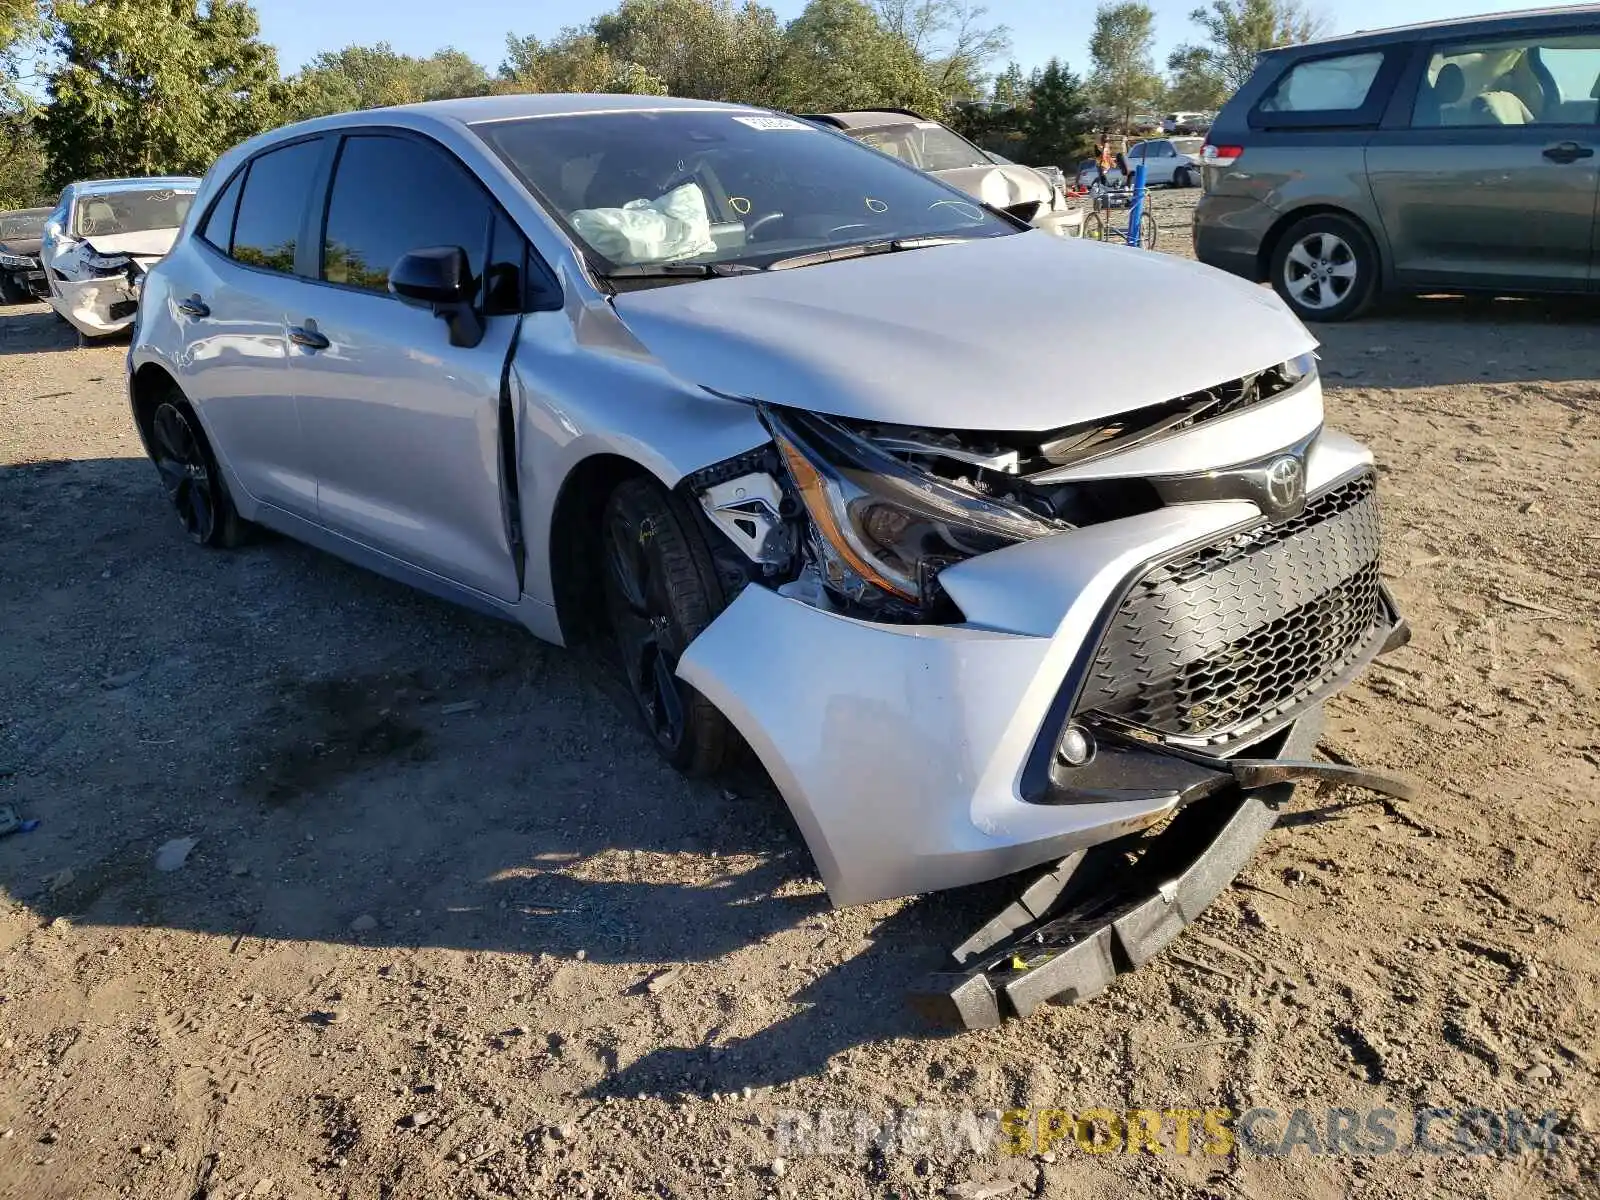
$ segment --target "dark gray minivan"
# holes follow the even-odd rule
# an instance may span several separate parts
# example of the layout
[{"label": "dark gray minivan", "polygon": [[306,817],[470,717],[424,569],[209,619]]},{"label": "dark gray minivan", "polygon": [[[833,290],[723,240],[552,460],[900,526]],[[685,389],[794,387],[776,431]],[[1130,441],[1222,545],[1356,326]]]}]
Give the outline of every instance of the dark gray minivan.
[{"label": "dark gray minivan", "polygon": [[1356,316],[1382,291],[1600,292],[1596,210],[1600,189],[1600,4],[1506,14],[1339,37],[1262,54],[1254,75],[1221,111],[1203,148],[1203,193],[1193,220],[1198,259],[1256,282],[1269,281],[1302,319],[1333,322]]}]

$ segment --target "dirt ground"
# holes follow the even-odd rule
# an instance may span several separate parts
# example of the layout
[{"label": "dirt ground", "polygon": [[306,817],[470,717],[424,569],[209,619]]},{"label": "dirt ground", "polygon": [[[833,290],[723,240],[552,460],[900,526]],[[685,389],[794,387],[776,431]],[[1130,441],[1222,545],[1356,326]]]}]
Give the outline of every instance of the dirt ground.
[{"label": "dirt ground", "polygon": [[[1424,300],[1321,332],[1330,424],[1368,440],[1381,460],[1388,576],[1416,636],[1330,707],[1327,750],[1423,781],[1413,804],[1303,788],[1252,864],[1184,938],[1098,999],[981,1034],[933,1036],[902,1003],[901,991],[998,903],[987,890],[831,912],[779,800],[759,781],[690,784],[659,764],[597,665],[277,538],[222,555],[194,548],[169,514],[125,409],[122,345],[81,349],[41,307],[0,311],[0,798],[40,825],[0,840],[0,1197],[455,1197],[1181,1197],[1594,1196],[1600,1192],[1600,371],[1595,304]],[[1558,1111],[1559,1154],[1349,1156],[1086,1153],[1074,1146],[1020,1156],[898,1146],[784,1154],[786,1112],[1128,1108],[1315,1108],[1434,1107]],[[1188,193],[1162,197],[1157,211],[1176,247],[1186,244]],[[196,840],[177,870],[157,869],[158,850],[177,839]]]}]

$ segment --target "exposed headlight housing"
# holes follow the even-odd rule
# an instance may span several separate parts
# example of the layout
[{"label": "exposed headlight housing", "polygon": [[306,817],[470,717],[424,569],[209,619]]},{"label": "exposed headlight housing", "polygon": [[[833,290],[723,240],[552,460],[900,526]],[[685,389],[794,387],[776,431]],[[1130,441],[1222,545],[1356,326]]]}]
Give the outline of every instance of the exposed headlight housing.
[{"label": "exposed headlight housing", "polygon": [[1281,364],[1277,369],[1286,382],[1293,383],[1317,373],[1317,355],[1313,352],[1307,352]]},{"label": "exposed headlight housing", "polygon": [[98,274],[107,275],[122,273],[126,271],[132,261],[130,256],[125,254],[101,255],[92,251],[86,253],[81,261],[85,268]]},{"label": "exposed headlight housing", "polygon": [[773,436],[790,480],[810,516],[813,549],[824,586],[837,597],[906,620],[937,615],[944,594],[937,584],[938,573],[950,564],[1015,543],[1068,530],[1071,526],[1004,499],[980,494],[910,465],[824,416],[762,406],[762,416]]}]

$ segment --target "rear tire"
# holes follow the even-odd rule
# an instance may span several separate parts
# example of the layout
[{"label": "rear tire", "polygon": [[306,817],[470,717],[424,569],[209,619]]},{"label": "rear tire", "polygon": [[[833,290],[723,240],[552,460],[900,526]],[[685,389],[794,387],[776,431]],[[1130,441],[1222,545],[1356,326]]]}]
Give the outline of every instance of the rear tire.
[{"label": "rear tire", "polygon": [[1191,188],[1194,184],[1193,174],[1189,168],[1187,166],[1179,168],[1174,177],[1174,187],[1185,189]]},{"label": "rear tire", "polygon": [[712,622],[724,603],[711,557],[688,515],[653,479],[632,478],[616,486],[605,507],[602,524],[606,606],[624,674],[646,728],[665,760],[690,776],[714,774],[731,759],[736,742],[734,730],[711,702],[676,676],[676,666],[684,650]]},{"label": "rear tire", "polygon": [[197,544],[212,549],[232,549],[247,540],[249,525],[237,511],[197,416],[179,390],[173,385],[157,400],[147,432],[150,453],[185,533]]},{"label": "rear tire", "polygon": [[1351,218],[1335,213],[1319,213],[1293,224],[1274,245],[1270,266],[1271,282],[1278,294],[1304,322],[1337,322],[1352,319],[1367,309],[1378,293],[1380,263],[1376,246],[1363,226]]}]

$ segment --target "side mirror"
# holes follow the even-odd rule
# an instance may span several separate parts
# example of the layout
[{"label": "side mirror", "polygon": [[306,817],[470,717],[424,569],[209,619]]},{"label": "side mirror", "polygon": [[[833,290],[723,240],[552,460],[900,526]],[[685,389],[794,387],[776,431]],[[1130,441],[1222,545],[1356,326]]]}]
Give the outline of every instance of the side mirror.
[{"label": "side mirror", "polygon": [[433,313],[447,321],[451,345],[469,348],[479,345],[484,335],[483,321],[473,305],[478,288],[466,251],[459,246],[423,248],[403,255],[389,271],[388,286],[390,292],[407,303],[430,308]]}]

